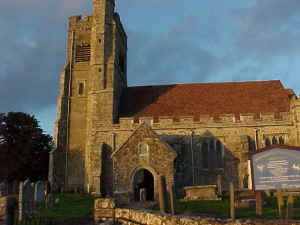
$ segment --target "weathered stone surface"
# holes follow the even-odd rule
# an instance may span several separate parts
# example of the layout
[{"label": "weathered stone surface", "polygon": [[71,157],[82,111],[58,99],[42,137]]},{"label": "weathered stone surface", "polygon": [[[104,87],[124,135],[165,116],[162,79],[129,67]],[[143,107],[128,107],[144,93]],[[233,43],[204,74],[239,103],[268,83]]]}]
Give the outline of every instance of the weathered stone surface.
[{"label": "weathered stone surface", "polygon": [[100,199],[95,199],[94,204],[94,219],[96,222],[107,221],[114,221],[115,215],[115,203],[113,199],[109,199],[99,198]]},{"label": "weathered stone surface", "polygon": [[209,185],[205,186],[193,186],[185,187],[184,189],[186,193],[185,200],[218,200],[217,193],[217,186],[215,185]]}]

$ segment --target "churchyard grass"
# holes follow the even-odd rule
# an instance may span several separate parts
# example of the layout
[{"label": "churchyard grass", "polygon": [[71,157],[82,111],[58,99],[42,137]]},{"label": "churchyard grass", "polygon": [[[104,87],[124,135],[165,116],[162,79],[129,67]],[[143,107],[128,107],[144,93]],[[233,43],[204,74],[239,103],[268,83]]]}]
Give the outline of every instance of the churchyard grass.
[{"label": "churchyard grass", "polygon": [[[79,218],[86,217],[91,217],[93,214],[93,209],[94,197],[90,195],[84,194],[70,194],[64,193],[66,194],[54,194],[54,203],[52,208],[48,209],[43,207],[38,210],[38,215],[42,217],[47,217],[52,218],[57,221],[68,221]],[[59,199],[59,203],[55,203],[55,199]]]},{"label": "churchyard grass", "polygon": [[[176,199],[176,208],[177,214],[182,215],[213,217],[224,219],[229,217],[230,214],[229,199],[225,199],[221,201],[205,200],[183,201],[185,200]],[[256,210],[255,205],[248,208],[236,208],[236,219],[253,219],[257,218],[266,219],[279,219],[277,208],[277,201],[275,197],[265,197],[264,199],[263,214],[260,218],[256,216]],[[294,204],[294,215],[293,219],[300,220],[300,197],[296,197]],[[158,204],[149,209],[155,210],[159,210]]]}]

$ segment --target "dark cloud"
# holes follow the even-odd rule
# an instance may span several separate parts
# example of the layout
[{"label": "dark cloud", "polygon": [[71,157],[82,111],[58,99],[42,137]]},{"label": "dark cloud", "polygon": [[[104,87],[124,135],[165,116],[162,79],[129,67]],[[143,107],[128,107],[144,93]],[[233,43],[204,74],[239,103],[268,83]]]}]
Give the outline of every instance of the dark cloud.
[{"label": "dark cloud", "polygon": [[58,90],[59,72],[63,65],[64,61],[64,56],[65,42],[57,30],[54,32],[43,24],[37,23],[25,24],[29,21],[24,21],[24,23],[18,24],[7,20],[1,28],[0,43],[1,54],[0,55],[1,66],[0,75],[0,95],[2,98],[0,105],[1,111],[15,111],[42,110],[43,108],[55,103]]},{"label": "dark cloud", "polygon": [[137,85],[177,83],[197,82],[206,81],[211,74],[215,71],[216,65],[219,61],[218,58],[204,48],[193,41],[189,42],[189,41],[195,33],[198,28],[197,23],[197,18],[193,16],[189,17],[184,17],[175,27],[171,28],[169,32],[164,33],[160,35],[156,35],[129,30],[129,45],[128,66],[129,81],[131,85]]},{"label": "dark cloud", "polygon": [[236,41],[240,54],[253,55],[261,60],[263,59],[267,60],[283,54],[292,54],[299,51],[300,46],[298,44],[300,36],[300,0],[294,0],[285,1],[279,0],[257,0],[255,4],[251,7],[240,11],[239,14],[240,28],[236,33],[237,43]]}]

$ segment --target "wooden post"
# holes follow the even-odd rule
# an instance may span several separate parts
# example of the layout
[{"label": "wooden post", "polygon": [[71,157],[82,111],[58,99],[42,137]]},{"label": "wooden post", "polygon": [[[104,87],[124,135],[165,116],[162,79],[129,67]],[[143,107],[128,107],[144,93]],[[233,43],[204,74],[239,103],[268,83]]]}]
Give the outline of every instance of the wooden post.
[{"label": "wooden post", "polygon": [[232,220],[235,220],[235,207],[234,203],[235,205],[234,194],[234,186],[232,182],[230,182],[230,216]]},{"label": "wooden post", "polygon": [[175,209],[176,211],[175,196],[175,189],[174,184],[170,186],[170,191],[169,189],[170,193],[170,202],[171,214],[174,215],[176,214]]},{"label": "wooden post", "polygon": [[217,191],[218,195],[222,195],[222,176],[221,175],[217,175],[216,180],[217,187]]},{"label": "wooden post", "polygon": [[287,206],[287,212],[286,219],[292,219],[293,217],[293,204],[294,202],[293,195],[291,194],[288,195]]},{"label": "wooden post", "polygon": [[159,179],[159,202],[160,212],[163,214],[167,213],[166,212],[166,198],[165,194],[166,196],[165,189],[165,181],[164,177],[160,176]]},{"label": "wooden post", "polygon": [[259,191],[254,192],[256,193],[256,215],[258,216],[262,216],[262,204],[263,202],[262,197],[262,193],[263,192]]},{"label": "wooden post", "polygon": [[275,194],[277,198],[278,208],[279,216],[282,220],[283,218],[283,210],[284,202],[282,194],[282,190],[278,189]]}]

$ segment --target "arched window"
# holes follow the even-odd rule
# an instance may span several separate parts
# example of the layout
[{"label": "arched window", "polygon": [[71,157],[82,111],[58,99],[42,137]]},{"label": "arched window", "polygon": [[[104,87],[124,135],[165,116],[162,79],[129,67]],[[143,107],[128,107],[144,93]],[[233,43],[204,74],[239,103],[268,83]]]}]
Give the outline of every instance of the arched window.
[{"label": "arched window", "polygon": [[205,143],[203,143],[202,148],[202,166],[204,169],[208,169],[208,145],[205,141]]},{"label": "arched window", "polygon": [[139,145],[139,155],[142,156],[148,155],[148,145],[144,143],[143,143]]},{"label": "arched window", "polygon": [[274,136],[272,139],[272,144],[274,145],[278,144],[276,137]]},{"label": "arched window", "polygon": [[222,149],[222,145],[220,141],[218,140],[216,143],[216,163],[218,168],[223,168],[223,164]]},{"label": "arched window", "polygon": [[213,140],[211,140],[209,144],[209,162],[210,168],[215,168],[216,166],[216,158],[215,145],[215,141]]},{"label": "arched window", "polygon": [[270,146],[271,145],[270,140],[269,138],[265,138],[265,146]]},{"label": "arched window", "polygon": [[201,148],[199,147],[200,148],[196,148],[194,152],[194,164],[197,168],[198,167],[201,165]]},{"label": "arched window", "polygon": [[279,138],[279,144],[284,144],[284,139],[281,135]]}]

